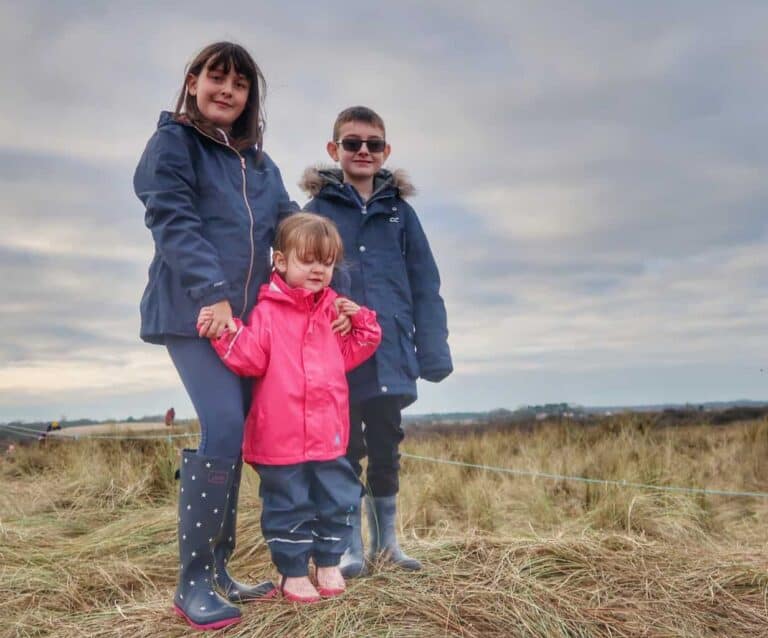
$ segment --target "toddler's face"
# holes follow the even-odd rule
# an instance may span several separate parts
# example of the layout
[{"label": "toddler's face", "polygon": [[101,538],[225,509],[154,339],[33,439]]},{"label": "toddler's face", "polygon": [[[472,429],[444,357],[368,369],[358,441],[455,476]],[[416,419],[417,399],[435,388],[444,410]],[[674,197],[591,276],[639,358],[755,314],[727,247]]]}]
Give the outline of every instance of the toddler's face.
[{"label": "toddler's face", "polygon": [[330,284],[332,278],[334,265],[333,261],[323,262],[309,255],[301,259],[295,251],[290,251],[287,257],[279,251],[274,254],[275,267],[290,287],[301,288],[315,292],[320,292]]},{"label": "toddler's face", "polygon": [[367,144],[362,144],[358,151],[351,151],[345,150],[340,142],[346,139],[357,140],[384,140],[384,132],[381,128],[364,122],[353,121],[345,123],[340,127],[338,138],[328,145],[328,152],[334,160],[339,162],[346,178],[354,181],[372,178],[385,162],[391,151],[390,147],[387,143],[382,151],[371,152]]},{"label": "toddler's face", "polygon": [[190,75],[188,80],[187,87],[190,94],[195,96],[199,111],[206,119],[216,126],[228,130],[243,112],[246,105],[250,88],[250,83],[248,79],[235,71],[234,66],[230,67],[229,73],[225,73],[221,68],[210,68],[206,65],[199,76]]}]

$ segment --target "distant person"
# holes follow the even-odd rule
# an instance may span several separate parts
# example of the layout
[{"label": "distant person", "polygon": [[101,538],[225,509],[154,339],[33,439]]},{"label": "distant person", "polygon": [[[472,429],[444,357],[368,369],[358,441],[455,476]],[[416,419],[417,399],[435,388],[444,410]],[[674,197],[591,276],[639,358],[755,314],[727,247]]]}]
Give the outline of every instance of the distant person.
[{"label": "distant person", "polygon": [[[304,208],[332,219],[339,228],[347,257],[350,290],[339,289],[356,302],[375,310],[383,332],[382,343],[374,357],[350,374],[350,441],[347,455],[359,477],[362,472],[361,459],[368,454],[366,507],[371,540],[369,560],[382,558],[410,571],[422,568],[420,562],[402,552],[396,537],[396,505],[399,488],[399,445],[404,435],[401,425],[401,410],[416,400],[416,377],[438,383],[452,372],[445,305],[440,295],[440,275],[424,232],[416,214],[406,200],[415,191],[402,172],[382,169],[391,151],[382,118],[368,107],[357,106],[343,110],[335,121],[331,140],[327,144],[328,155],[341,166],[337,169],[307,169],[301,187],[313,197]],[[360,518],[357,514],[352,546],[342,561],[342,571],[347,577],[365,574]]]},{"label": "distant person", "polygon": [[54,428],[54,422],[49,422],[47,425],[45,430],[40,432],[37,438],[38,442],[42,445],[46,440],[48,435]]},{"label": "distant person", "polygon": [[[270,582],[250,587],[232,580],[226,566],[236,545],[236,510],[241,472],[241,448],[245,416],[249,408],[252,380],[238,377],[224,366],[206,340],[199,338],[195,322],[203,305],[212,310],[200,332],[203,337],[220,337],[226,329],[235,330],[235,317],[246,318],[254,306],[259,288],[268,278],[270,248],[278,221],[299,208],[289,198],[277,166],[263,150],[264,77],[249,53],[236,43],[220,42],[205,47],[187,66],[175,112],[163,112],[139,162],[134,177],[135,192],[146,207],[145,222],[152,233],[155,251],[141,305],[141,339],[166,347],[198,415],[201,431],[199,449],[183,451],[181,467],[178,535],[181,568],[174,600],[174,610],[196,628],[213,629],[239,622],[242,613],[233,603],[274,596],[275,588]],[[348,329],[348,319],[340,318],[339,327]]]},{"label": "distant person", "polygon": [[[212,342],[225,365],[237,375],[258,378],[253,387],[254,396],[246,422],[242,457],[259,471],[262,503],[261,526],[274,562],[281,576],[280,589],[287,599],[297,602],[312,602],[343,593],[346,585],[338,564],[349,544],[352,531],[349,519],[357,513],[360,502],[359,481],[345,454],[349,437],[348,388],[345,373],[372,356],[382,337],[374,312],[338,296],[329,286],[335,265],[341,261],[343,253],[341,239],[333,223],[324,217],[301,212],[286,219],[278,227],[273,256],[274,270],[269,284],[260,288],[259,301],[245,324],[234,318],[235,328]],[[352,331],[344,337],[333,331],[332,323],[340,312],[351,319]],[[214,309],[204,307],[199,318],[202,335]],[[316,565],[316,582],[309,581],[309,557]]]},{"label": "distant person", "polygon": [[165,414],[165,426],[169,427],[174,425],[175,415],[175,409],[172,407],[167,410]]}]

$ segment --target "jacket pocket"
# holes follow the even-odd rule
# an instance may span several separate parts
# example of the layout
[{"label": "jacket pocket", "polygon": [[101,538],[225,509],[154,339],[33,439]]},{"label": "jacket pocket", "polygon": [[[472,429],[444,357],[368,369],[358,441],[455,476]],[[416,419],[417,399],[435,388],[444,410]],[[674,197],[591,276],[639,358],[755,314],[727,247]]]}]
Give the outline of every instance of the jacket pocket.
[{"label": "jacket pocket", "polygon": [[407,320],[399,314],[395,314],[394,317],[398,329],[403,369],[410,377],[416,379],[419,375],[419,366],[415,350],[414,335],[414,326],[412,322]]}]

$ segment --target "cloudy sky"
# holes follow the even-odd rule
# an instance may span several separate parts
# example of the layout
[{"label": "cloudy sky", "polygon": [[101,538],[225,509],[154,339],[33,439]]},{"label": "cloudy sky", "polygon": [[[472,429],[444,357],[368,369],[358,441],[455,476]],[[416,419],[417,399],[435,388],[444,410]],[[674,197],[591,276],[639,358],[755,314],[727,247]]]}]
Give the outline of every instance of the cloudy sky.
[{"label": "cloudy sky", "polygon": [[324,160],[324,148],[336,112],[351,104],[366,103],[384,115],[393,152],[388,166],[407,169],[420,192],[414,200],[442,270],[456,372],[441,385],[423,384],[412,413],[481,410],[550,401],[605,405],[768,397],[768,253],[766,246],[768,91],[768,6],[761,2],[451,2],[165,3],[52,2],[0,3],[0,215],[0,317],[0,420],[140,416],[175,407],[183,417],[193,413],[164,349],[138,341],[138,307],[153,246],[131,183],[133,169],[162,109],[172,108],[190,57],[207,42],[228,38],[246,45],[263,68],[268,82],[266,149],[280,166],[292,197],[305,201],[296,184],[304,166]]}]

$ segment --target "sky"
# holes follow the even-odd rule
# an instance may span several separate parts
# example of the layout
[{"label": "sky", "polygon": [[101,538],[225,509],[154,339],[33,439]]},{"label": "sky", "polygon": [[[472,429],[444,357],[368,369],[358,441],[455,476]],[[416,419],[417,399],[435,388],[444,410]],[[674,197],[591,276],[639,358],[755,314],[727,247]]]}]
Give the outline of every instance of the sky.
[{"label": "sky", "polygon": [[290,195],[302,205],[306,198],[296,185],[305,166],[330,161],[324,151],[336,113],[352,104],[368,104],[384,117],[393,151],[387,167],[407,169],[419,192],[413,200],[441,270],[455,372],[441,384],[419,383],[420,398],[410,413],[472,411],[562,401],[590,406],[768,398],[768,253],[765,249],[768,196],[768,38],[768,5],[762,2],[515,2],[393,1],[385,3],[299,2],[119,2],[0,3],[0,327],[0,421],[87,417],[103,419],[161,413],[172,404],[180,417],[194,414],[165,349],[140,342],[138,307],[153,250],[141,204],[132,192],[132,172],[161,111],[173,108],[189,59],[208,42],[228,38],[246,46],[263,69],[268,82],[265,148],[280,167]]}]

